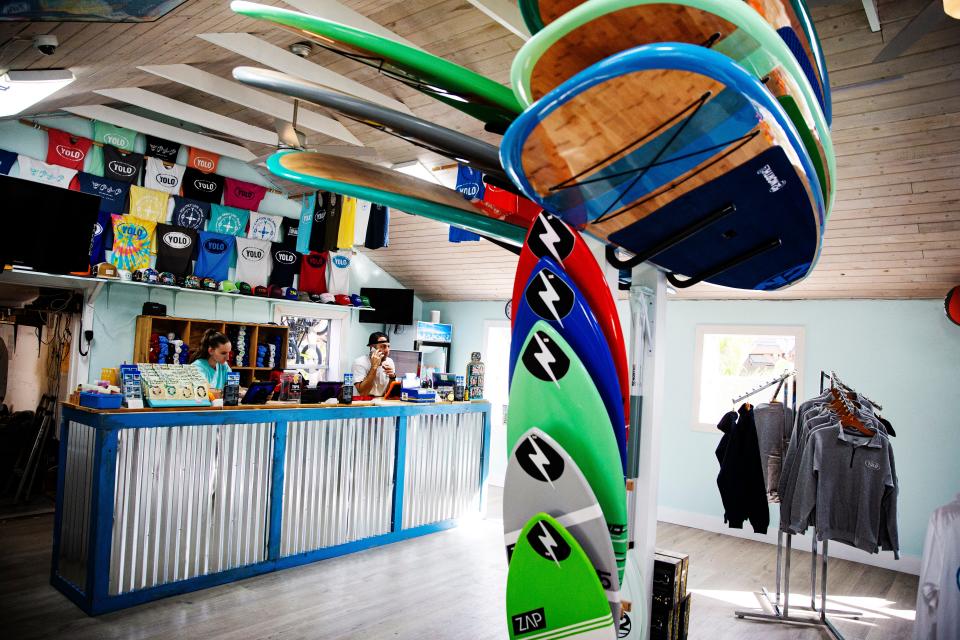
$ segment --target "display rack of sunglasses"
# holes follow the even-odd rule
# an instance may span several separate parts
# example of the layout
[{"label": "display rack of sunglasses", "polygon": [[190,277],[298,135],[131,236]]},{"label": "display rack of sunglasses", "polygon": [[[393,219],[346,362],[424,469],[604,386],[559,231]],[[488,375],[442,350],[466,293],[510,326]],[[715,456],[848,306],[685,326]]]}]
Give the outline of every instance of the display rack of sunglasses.
[{"label": "display rack of sunglasses", "polygon": [[[830,619],[827,614],[858,620],[864,612],[856,611],[826,609],[828,565],[828,540],[822,541],[821,570],[820,606],[817,608],[817,597],[816,584],[818,551],[816,534],[812,535],[811,546],[810,605],[792,605],[796,609],[802,609],[806,616],[790,616],[791,607],[789,599],[792,534],[779,529],[777,539],[777,559],[775,583],[776,592],[774,598],[765,587],[761,587],[762,596],[772,613],[768,613],[767,609],[749,610],[737,610],[733,613],[737,618],[779,623],[823,627],[834,640],[846,640]],[[839,387],[849,392],[854,392],[849,386],[841,382],[834,372],[827,373],[821,370],[820,383],[820,393],[824,392],[828,381],[830,388]],[[791,408],[796,412],[796,382],[794,378],[792,385]],[[784,406],[787,406],[788,393],[786,383],[783,387]],[[858,394],[860,398],[879,408],[877,404],[862,394]],[[766,387],[761,387],[747,395],[752,395]],[[772,386],[775,381],[765,386]]]}]

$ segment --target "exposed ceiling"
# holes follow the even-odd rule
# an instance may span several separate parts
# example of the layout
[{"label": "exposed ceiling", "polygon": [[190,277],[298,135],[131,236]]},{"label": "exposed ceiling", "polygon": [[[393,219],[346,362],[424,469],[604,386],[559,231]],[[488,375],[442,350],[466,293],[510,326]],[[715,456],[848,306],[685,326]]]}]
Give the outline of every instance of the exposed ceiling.
[{"label": "exposed ceiling", "polygon": [[[678,292],[677,298],[907,298],[940,297],[960,280],[960,38],[960,21],[924,17],[915,21],[911,31],[923,34],[898,56],[883,62],[873,61],[894,38],[930,5],[931,0],[882,0],[877,8],[881,31],[871,31],[864,5],[872,0],[815,0],[812,10],[829,67],[834,98],[833,132],[838,162],[838,195],[817,269],[806,281],[785,291],[765,294],[699,286]],[[227,0],[193,0],[154,23],[0,23],[0,66],[18,69],[72,68],[78,80],[31,111],[38,114],[76,105],[115,103],[94,91],[135,86],[273,132],[275,117],[139,70],[137,66],[184,63],[226,79],[234,66],[258,64],[196,36],[202,33],[249,33],[282,48],[300,40],[294,34],[231,13]],[[425,300],[507,299],[510,295],[515,256],[487,242],[463,246],[446,242],[446,226],[394,211],[389,248],[364,253]],[[510,64],[523,40],[473,5],[483,4],[495,10],[510,3],[479,0],[340,0],[345,5],[428,51],[508,85]],[[308,59],[405,105],[416,115],[496,144],[499,137],[483,132],[482,124],[362,65],[315,47]],[[431,167],[450,164],[446,159],[356,123],[343,121],[350,132],[384,161],[397,163],[418,158]],[[61,45],[53,56],[42,56],[29,44],[33,34],[57,34]],[[306,129],[307,144],[345,146],[345,142]],[[243,142],[257,157],[269,154],[270,145]],[[285,188],[298,193],[297,186],[277,181]],[[263,3],[287,6],[272,0]]]}]

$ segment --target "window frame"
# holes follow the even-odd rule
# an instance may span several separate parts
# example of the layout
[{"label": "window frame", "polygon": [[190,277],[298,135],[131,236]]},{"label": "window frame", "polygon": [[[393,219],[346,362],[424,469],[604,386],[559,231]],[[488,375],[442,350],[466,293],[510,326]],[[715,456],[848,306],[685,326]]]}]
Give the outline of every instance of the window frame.
[{"label": "window frame", "polygon": [[[721,432],[716,428],[716,422],[708,424],[699,421],[700,398],[701,394],[704,336],[708,334],[793,336],[795,340],[795,362],[797,393],[797,398],[804,398],[803,381],[805,353],[805,327],[801,325],[783,325],[697,324],[695,334],[694,368],[691,427],[693,431],[713,433],[719,436]],[[717,423],[722,416],[716,416]],[[745,394],[750,389],[743,389]],[[730,409],[735,409],[732,404]],[[769,393],[770,389],[764,391]]]},{"label": "window frame", "polygon": [[[305,306],[276,304],[273,310],[273,320],[277,325],[286,326],[280,319],[284,316],[289,316],[329,320],[330,325],[328,340],[328,362],[326,369],[325,380],[332,381],[342,379],[343,370],[343,364],[341,360],[342,350],[342,338],[348,316],[344,311],[336,309],[323,305],[316,305],[316,308]],[[287,362],[287,368],[291,368],[292,363]]]}]

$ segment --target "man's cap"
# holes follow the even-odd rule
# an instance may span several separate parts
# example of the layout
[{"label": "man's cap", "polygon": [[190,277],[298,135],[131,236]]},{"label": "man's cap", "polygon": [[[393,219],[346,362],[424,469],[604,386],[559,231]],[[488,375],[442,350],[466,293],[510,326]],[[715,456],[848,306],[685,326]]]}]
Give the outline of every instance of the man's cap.
[{"label": "man's cap", "polygon": [[389,342],[389,337],[383,332],[377,331],[370,334],[368,341],[368,346],[373,346],[382,341],[385,342]]}]

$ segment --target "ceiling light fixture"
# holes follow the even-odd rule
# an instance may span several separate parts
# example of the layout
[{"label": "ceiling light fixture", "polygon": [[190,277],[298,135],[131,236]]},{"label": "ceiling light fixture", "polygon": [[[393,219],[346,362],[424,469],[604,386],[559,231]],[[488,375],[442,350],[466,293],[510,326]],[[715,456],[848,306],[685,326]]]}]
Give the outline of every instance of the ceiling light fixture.
[{"label": "ceiling light fixture", "polygon": [[944,10],[947,15],[951,17],[956,19],[960,19],[960,0],[943,0]]},{"label": "ceiling light fixture", "polygon": [[75,78],[72,72],[66,69],[54,69],[50,70],[11,70],[0,76],[0,117],[12,116],[20,113],[29,107],[43,100],[73,82]]}]

